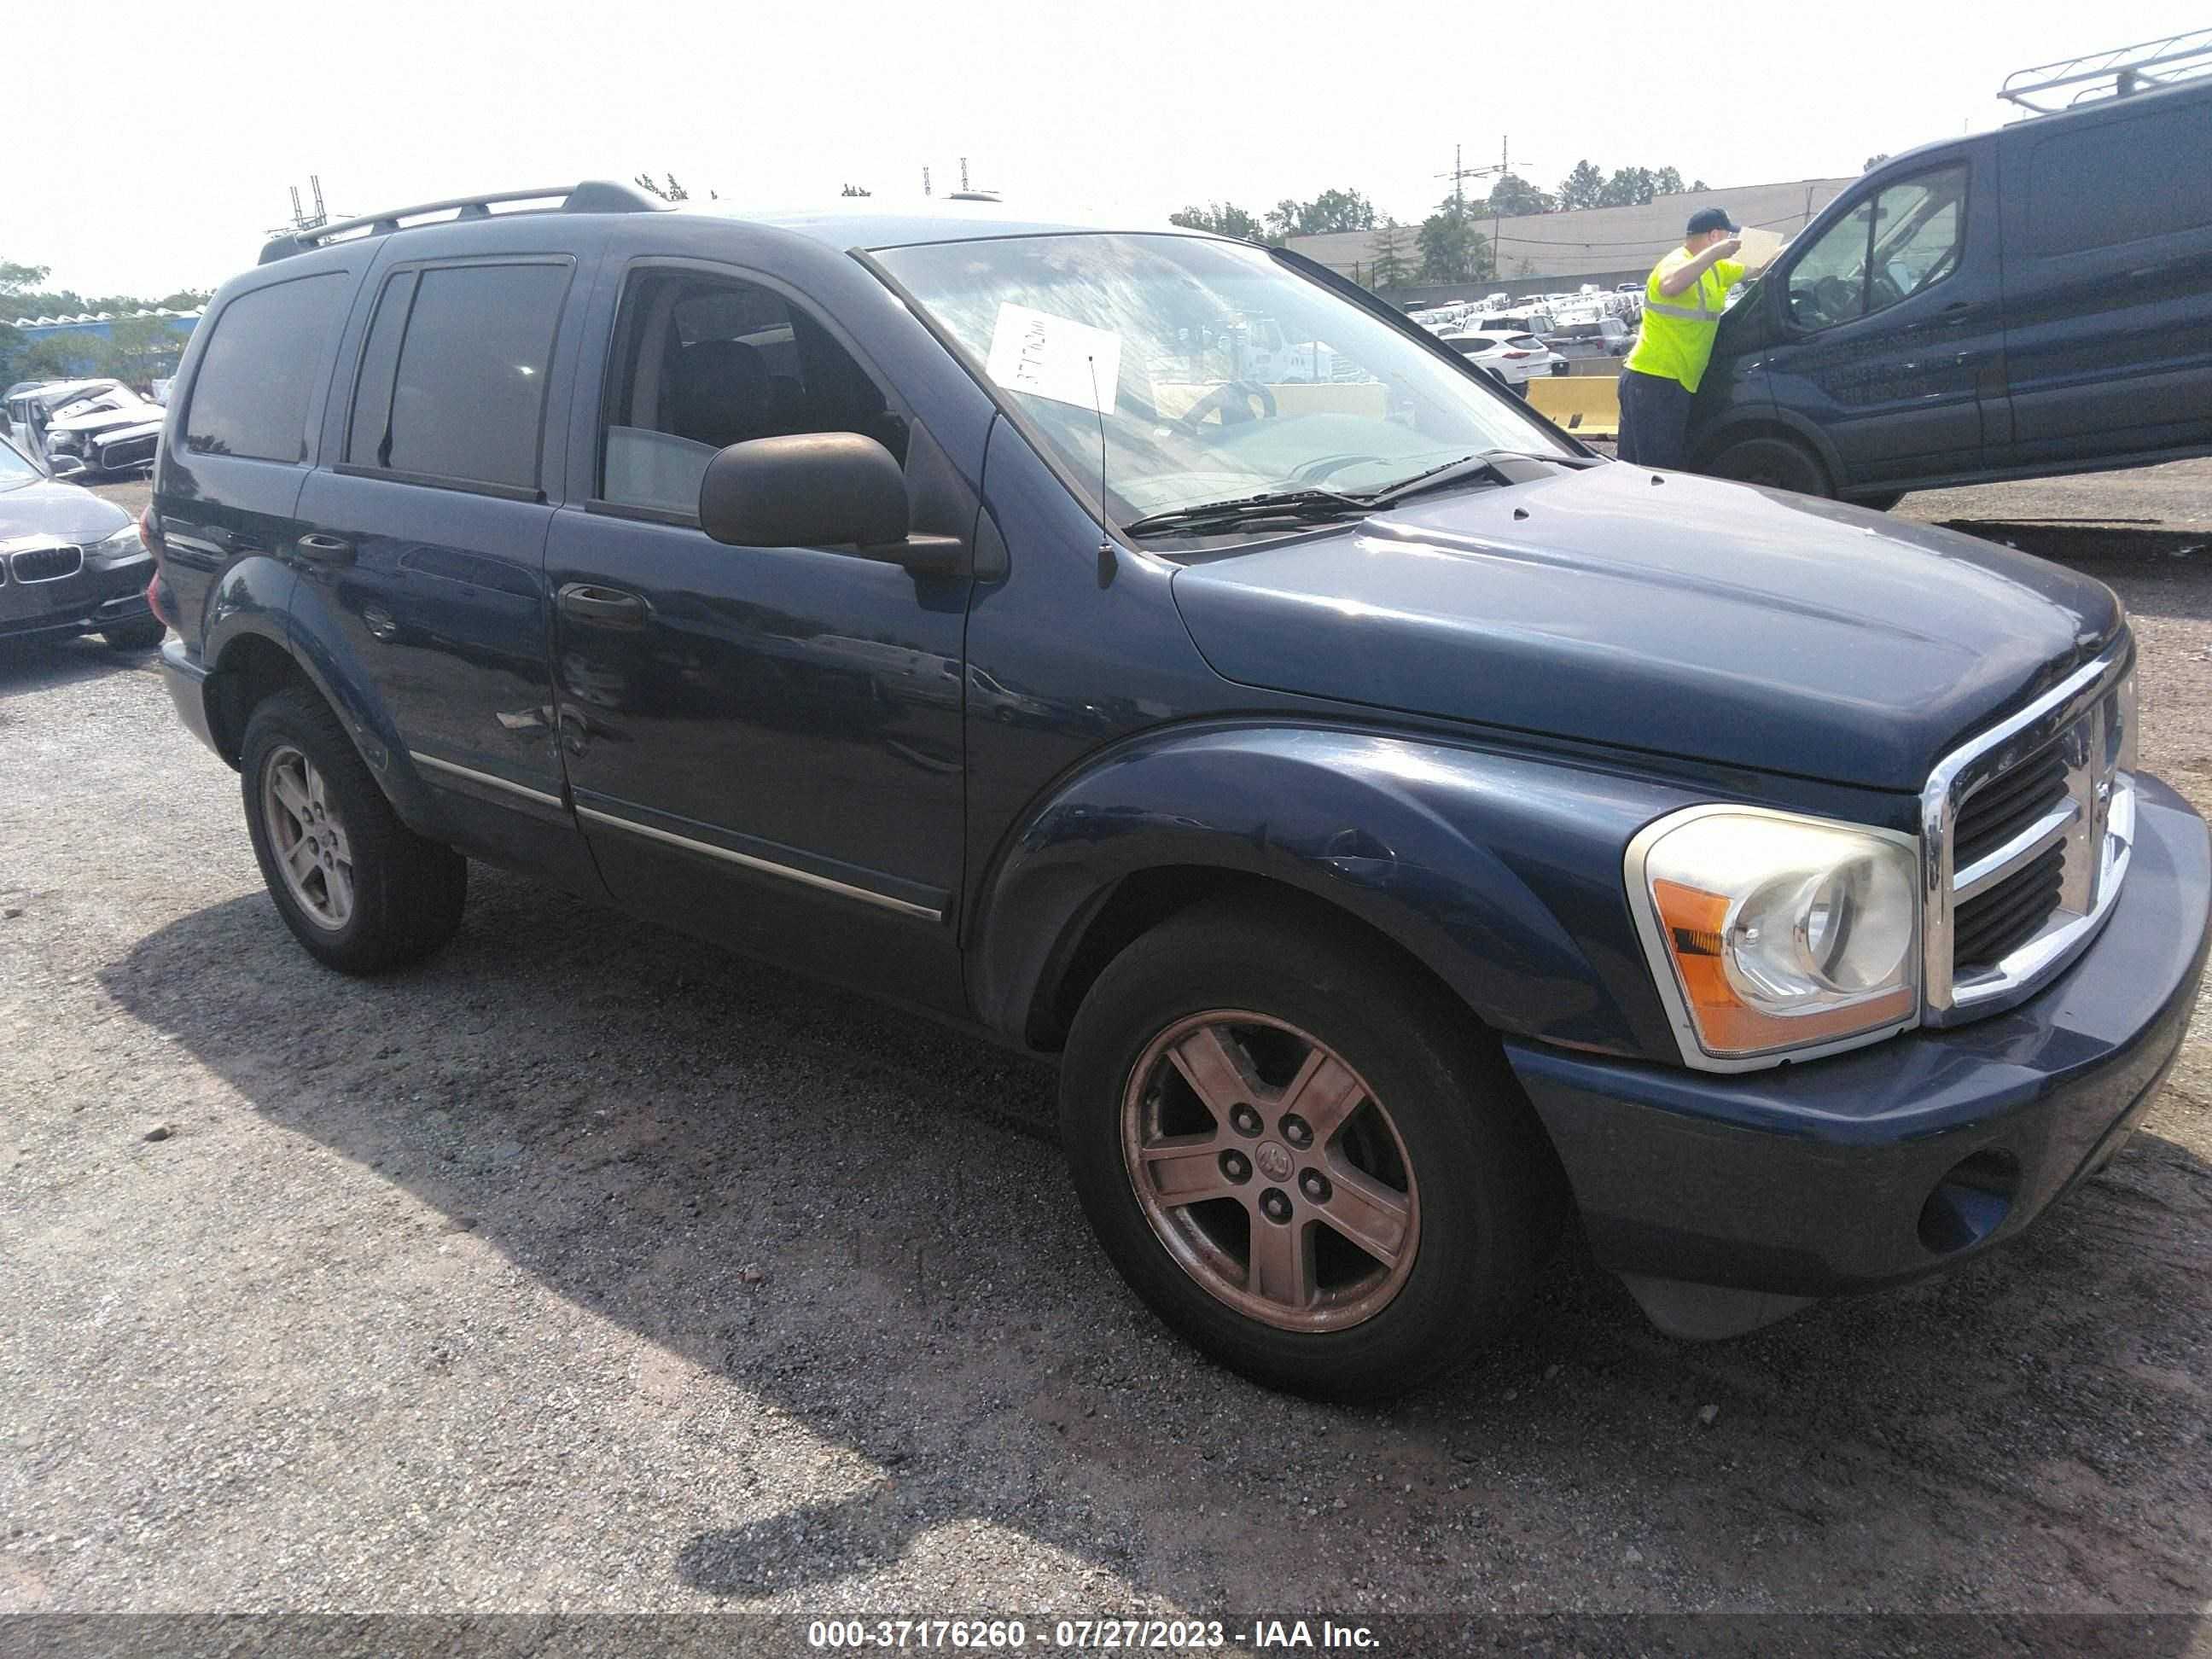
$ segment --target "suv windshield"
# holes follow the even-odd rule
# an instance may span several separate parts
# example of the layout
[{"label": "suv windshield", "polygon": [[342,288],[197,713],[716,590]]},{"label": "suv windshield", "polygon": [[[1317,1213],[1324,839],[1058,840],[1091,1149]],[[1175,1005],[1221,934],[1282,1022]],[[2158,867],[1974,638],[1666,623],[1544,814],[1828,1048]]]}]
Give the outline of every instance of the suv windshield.
[{"label": "suv windshield", "polygon": [[1245,245],[1166,234],[1098,234],[964,241],[882,250],[877,257],[1077,478],[1097,477],[1103,426],[1108,512],[1121,524],[1200,504],[1319,487],[1348,495],[1370,493],[1475,453],[1501,449],[1565,453],[1540,426],[1385,322]]}]

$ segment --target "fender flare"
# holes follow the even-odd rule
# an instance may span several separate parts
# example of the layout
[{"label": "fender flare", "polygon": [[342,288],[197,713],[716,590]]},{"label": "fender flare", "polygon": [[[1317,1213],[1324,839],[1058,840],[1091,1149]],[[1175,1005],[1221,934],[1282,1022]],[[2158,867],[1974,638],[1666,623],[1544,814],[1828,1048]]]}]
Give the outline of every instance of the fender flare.
[{"label": "fender flare", "polygon": [[264,641],[278,648],[335,712],[398,817],[416,833],[441,839],[445,832],[434,796],[419,777],[368,678],[325,628],[309,627],[299,603],[307,586],[295,570],[267,558],[243,560],[225,570],[208,603],[201,653],[213,677],[225,673],[225,660],[245,639]]},{"label": "fender flare", "polygon": [[1189,725],[1154,730],[1094,757],[1049,790],[1006,839],[980,888],[969,936],[971,994],[984,1023],[1026,1044],[1054,997],[1084,933],[1124,880],[1147,872],[1191,871],[1266,879],[1304,892],[1370,926],[1419,960],[1496,1031],[1620,1054],[1674,1058],[1676,1047],[1635,935],[1622,884],[1624,848],[1643,823],[1692,799],[1679,788],[1531,756],[1500,754],[1430,739],[1286,722]]}]

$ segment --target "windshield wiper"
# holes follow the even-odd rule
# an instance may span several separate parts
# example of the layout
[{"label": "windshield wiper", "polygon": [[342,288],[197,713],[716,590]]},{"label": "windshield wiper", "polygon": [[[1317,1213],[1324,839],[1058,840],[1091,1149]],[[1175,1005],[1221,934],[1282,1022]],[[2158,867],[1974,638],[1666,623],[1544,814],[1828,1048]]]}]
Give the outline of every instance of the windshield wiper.
[{"label": "windshield wiper", "polygon": [[1196,532],[1277,520],[1317,523],[1349,514],[1364,515],[1374,504],[1370,497],[1318,489],[1309,489],[1224,500],[1146,515],[1122,526],[1126,534],[1139,537],[1178,531]]},{"label": "windshield wiper", "polygon": [[1506,484],[1525,481],[1500,463],[1554,462],[1572,467],[1581,465],[1583,458],[1491,448],[1434,466],[1374,492],[1353,493],[1311,489],[1229,499],[1146,515],[1123,526],[1124,533],[1138,537],[1176,532],[1195,533],[1277,520],[1318,523],[1352,515],[1364,515],[1416,494],[1487,475]]}]

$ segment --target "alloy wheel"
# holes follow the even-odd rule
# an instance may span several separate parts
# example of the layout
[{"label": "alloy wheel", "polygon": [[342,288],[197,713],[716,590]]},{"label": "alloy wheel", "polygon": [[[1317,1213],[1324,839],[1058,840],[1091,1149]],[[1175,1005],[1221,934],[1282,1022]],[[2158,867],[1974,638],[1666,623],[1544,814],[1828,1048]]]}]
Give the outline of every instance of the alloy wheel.
[{"label": "alloy wheel", "polygon": [[273,749],[264,766],[261,794],[264,823],[286,889],[301,911],[319,927],[334,932],[343,928],[354,913],[355,890],[350,842],[343,823],[331,809],[321,773],[301,750],[288,744]]},{"label": "alloy wheel", "polygon": [[1349,1064],[1318,1038],[1282,1021],[1249,1011],[1215,1010],[1183,1018],[1157,1036],[1133,1066],[1121,1106],[1121,1137],[1127,1171],[1147,1222],[1174,1258],[1209,1294],[1274,1328],[1304,1332],[1343,1329],[1376,1316],[1402,1289],[1419,1246],[1419,1210],[1410,1158],[1384,1105]]}]

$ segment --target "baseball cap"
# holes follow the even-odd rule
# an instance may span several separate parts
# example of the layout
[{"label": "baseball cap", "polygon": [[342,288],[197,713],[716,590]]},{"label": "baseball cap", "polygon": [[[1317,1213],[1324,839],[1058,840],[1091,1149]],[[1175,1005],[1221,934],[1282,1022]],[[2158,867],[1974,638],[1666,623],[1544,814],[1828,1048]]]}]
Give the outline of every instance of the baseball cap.
[{"label": "baseball cap", "polygon": [[1735,234],[1741,228],[1723,209],[1709,206],[1692,214],[1687,222],[1686,234],[1695,235],[1717,230]]}]

